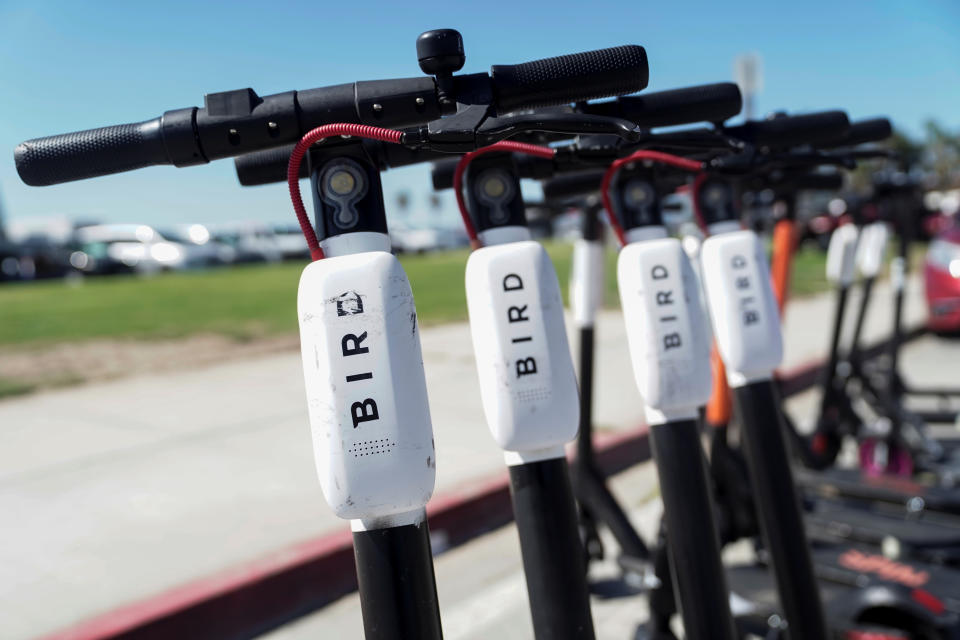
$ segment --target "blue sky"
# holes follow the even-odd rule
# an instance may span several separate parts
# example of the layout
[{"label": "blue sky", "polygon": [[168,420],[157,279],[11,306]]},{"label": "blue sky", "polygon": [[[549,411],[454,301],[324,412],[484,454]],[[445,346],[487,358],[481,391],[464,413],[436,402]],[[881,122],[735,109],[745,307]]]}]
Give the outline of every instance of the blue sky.
[{"label": "blue sky", "polygon": [[[104,220],[154,223],[234,220],[294,221],[283,185],[240,189],[229,160],[185,169],[162,167],[54,187],[30,188],[19,183],[11,155],[16,143],[32,137],[151,118],[168,109],[202,104],[204,93],[251,86],[261,94],[367,79],[420,75],[413,44],[418,33],[429,28],[454,27],[463,33],[467,57],[465,72],[483,71],[489,66],[626,43],[643,44],[650,60],[650,91],[732,79],[732,62],[739,53],[758,52],[763,57],[764,87],[757,100],[757,113],[845,108],[853,118],[887,114],[906,131],[919,134],[923,121],[934,117],[953,130],[960,129],[960,1],[856,2],[809,0],[802,2],[565,2],[340,2],[143,2],[0,0],[0,196],[9,219],[26,219],[59,214]],[[401,188],[413,194],[413,210],[425,210],[429,191],[428,168],[415,167],[383,175],[388,206]]]}]

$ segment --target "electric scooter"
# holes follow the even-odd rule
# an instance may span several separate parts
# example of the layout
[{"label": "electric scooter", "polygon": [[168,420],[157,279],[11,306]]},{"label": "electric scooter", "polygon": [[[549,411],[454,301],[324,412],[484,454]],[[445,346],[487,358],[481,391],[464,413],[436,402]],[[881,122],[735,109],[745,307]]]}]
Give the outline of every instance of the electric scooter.
[{"label": "electric scooter", "polygon": [[[452,29],[422,33],[416,45],[422,70],[436,77],[367,82],[261,97],[249,89],[207,95],[204,107],[169,111],[155,120],[31,140],[19,145],[14,155],[21,180],[36,187],[162,164],[186,166],[297,142],[289,161],[288,178],[292,199],[314,261],[304,272],[297,295],[304,371],[318,473],[326,500],[339,517],[351,520],[365,633],[369,639],[438,638],[442,636],[424,506],[433,491],[435,459],[415,309],[408,280],[389,248],[378,167],[356,137],[452,152],[478,148],[521,130],[570,124],[561,117],[539,119],[537,123],[495,116],[495,112],[626,93],[646,85],[646,58],[642,48],[630,46],[495,68],[491,72],[454,77],[464,60],[461,35]],[[306,158],[317,215],[316,231],[303,208],[298,179]],[[597,129],[632,136],[631,126],[594,118]],[[576,630],[569,637],[593,637],[590,631]],[[460,118],[439,118],[458,111]]]},{"label": "electric scooter", "polygon": [[[885,633],[891,630],[892,616],[918,633],[931,630],[931,634],[913,637],[948,637],[953,614],[936,610],[936,598],[924,592],[911,591],[897,582],[879,580],[869,574],[879,568],[888,576],[897,574],[898,567],[885,565],[880,567],[870,554],[849,548],[841,549],[817,548],[815,552],[821,588],[829,598],[828,614],[832,629],[843,629],[851,633],[875,633],[882,628]],[[769,593],[769,577],[765,577],[766,572],[753,567],[742,567],[732,571],[730,575],[737,592],[751,595],[748,611],[741,610],[740,622],[742,628],[766,633],[771,625],[782,626],[782,618],[774,615],[776,604],[763,596]],[[752,504],[747,515],[727,512],[726,526],[737,525],[752,518]],[[936,578],[930,583],[940,592],[949,579],[937,574],[935,569]],[[916,574],[928,580],[932,573],[919,570]],[[747,483],[745,474],[739,478],[743,486]],[[933,607],[934,611],[924,607],[923,602]],[[735,601],[742,604],[747,601],[741,598]],[[749,489],[739,494],[749,496]],[[767,607],[760,606],[766,598]]]}]

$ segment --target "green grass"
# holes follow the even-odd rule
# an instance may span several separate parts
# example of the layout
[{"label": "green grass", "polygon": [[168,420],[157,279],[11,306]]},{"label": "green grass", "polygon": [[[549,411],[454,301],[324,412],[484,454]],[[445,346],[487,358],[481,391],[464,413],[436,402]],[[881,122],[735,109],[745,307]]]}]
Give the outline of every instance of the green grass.
[{"label": "green grass", "polygon": [[27,394],[33,392],[38,386],[31,382],[24,382],[8,378],[0,377],[0,398]]},{"label": "green grass", "polygon": [[[147,339],[175,338],[200,333],[217,333],[241,340],[296,331],[295,303],[297,283],[304,264],[292,263],[276,265],[256,265],[206,271],[161,274],[154,277],[121,276],[84,279],[79,285],[57,280],[0,286],[0,345],[18,345],[38,348],[51,343],[106,338]],[[421,255],[407,255],[400,257],[412,284],[421,324],[428,325],[466,319],[464,271],[468,254],[467,250]],[[799,251],[794,272],[794,290],[801,295],[823,289],[823,255],[813,250]],[[566,300],[572,250],[570,243],[550,243],[545,246],[553,259]],[[615,265],[617,255],[611,249],[607,256],[607,305],[617,305]]]},{"label": "green grass", "polygon": [[794,255],[789,291],[791,296],[802,296],[814,294],[826,290],[829,286],[825,273],[826,253],[810,245],[800,248]]},{"label": "green grass", "polygon": [[[276,265],[257,265],[205,271],[161,274],[153,277],[121,276],[85,279],[78,283],[55,281],[10,284],[0,287],[0,345],[42,346],[49,343],[104,338],[150,339],[173,338],[199,333],[217,333],[241,340],[250,340],[262,336],[296,331],[295,303],[297,283],[304,264],[289,263]],[[435,254],[402,256],[401,260],[412,283],[421,324],[426,325],[465,319],[464,271],[468,252],[463,250]],[[557,243],[549,246],[565,289],[572,251],[569,245]]]}]

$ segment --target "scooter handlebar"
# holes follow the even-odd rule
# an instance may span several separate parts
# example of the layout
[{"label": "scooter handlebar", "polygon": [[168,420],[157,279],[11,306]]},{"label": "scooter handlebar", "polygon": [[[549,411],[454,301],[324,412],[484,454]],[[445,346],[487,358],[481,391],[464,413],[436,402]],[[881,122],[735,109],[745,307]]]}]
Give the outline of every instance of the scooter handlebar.
[{"label": "scooter handlebar", "polygon": [[716,83],[644,94],[636,96],[623,96],[613,101],[583,105],[582,109],[586,113],[624,118],[644,128],[664,127],[697,122],[721,122],[738,114],[742,107],[742,98],[739,88],[734,83]]},{"label": "scooter handlebar", "polygon": [[580,172],[563,175],[553,178],[542,183],[544,199],[548,202],[562,201],[588,195],[599,191],[605,170],[600,169]]},{"label": "scooter handlebar", "polygon": [[767,120],[750,121],[744,124],[723,129],[726,135],[757,146],[762,146],[780,149],[803,145],[818,145],[835,140],[846,135],[850,127],[849,119],[843,111],[833,110],[793,116],[778,117]]},{"label": "scooter handlebar", "polygon": [[18,172],[25,183],[32,186],[43,186],[137,169],[158,164],[170,164],[161,133],[161,117],[143,122],[111,126],[25,141],[16,147],[14,156]]},{"label": "scooter handlebar", "polygon": [[636,44],[604,49],[543,59],[515,65],[496,65],[492,67],[490,75],[496,98],[496,107],[503,113],[512,109],[559,105],[574,102],[635,92],[646,87],[648,80],[648,64],[645,50]]},{"label": "scooter handlebar", "polygon": [[888,118],[872,118],[852,122],[846,134],[837,140],[821,145],[825,148],[850,147],[871,142],[881,142],[892,135],[892,126]]},{"label": "scooter handlebar", "polygon": [[[304,133],[323,124],[337,122],[358,123],[389,127],[413,126],[439,119],[442,114],[437,82],[429,77],[351,83],[302,91],[292,91],[261,97],[250,88],[207,95],[204,108],[193,107],[166,112],[162,117],[140,123],[113,126],[28,140],[17,147],[14,154],[18,172],[26,185],[43,186],[111,174],[156,165],[186,166],[296,143]],[[499,112],[629,93],[645,88],[648,75],[646,53],[641,46],[629,45],[518,64],[493,66],[490,74],[458,76],[465,91],[472,96],[492,95],[489,103]]]},{"label": "scooter handlebar", "polygon": [[[234,164],[238,180],[241,186],[255,186],[286,181],[287,164],[295,145],[287,145],[235,157]],[[424,148],[413,149],[390,143],[369,141],[365,143],[374,147],[372,155],[373,159],[382,169],[395,168],[431,161],[446,162],[451,154]],[[301,162],[299,178],[309,177],[309,164]],[[455,155],[454,164],[460,157]]]}]

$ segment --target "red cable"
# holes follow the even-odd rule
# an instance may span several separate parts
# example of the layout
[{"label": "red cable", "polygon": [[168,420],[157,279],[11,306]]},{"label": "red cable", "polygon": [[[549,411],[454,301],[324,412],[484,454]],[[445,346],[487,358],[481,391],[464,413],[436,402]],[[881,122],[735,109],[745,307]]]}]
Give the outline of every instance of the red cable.
[{"label": "red cable", "polygon": [[629,163],[644,160],[648,160],[676,167],[700,174],[703,168],[703,163],[663,152],[648,150],[641,150],[611,163],[604,175],[600,188],[602,200],[607,213],[608,222],[623,247],[627,244],[624,232],[614,213],[609,193],[609,189],[611,182],[622,166]]},{"label": "red cable", "polygon": [[395,130],[359,124],[343,123],[322,125],[306,133],[293,149],[288,163],[287,180],[290,197],[302,231],[306,239],[313,261],[323,259],[324,255],[304,206],[299,185],[299,174],[303,157],[311,146],[322,139],[338,135],[346,135],[395,143],[401,143],[402,132]]},{"label": "red cable", "polygon": [[692,188],[691,197],[695,220],[703,233],[709,236],[709,230],[704,219],[700,205],[700,192],[703,182],[706,180],[707,174],[701,173],[696,176]]},{"label": "red cable", "polygon": [[453,179],[453,187],[456,199],[472,249],[479,248],[480,244],[477,233],[466,207],[462,192],[462,179],[467,167],[474,158],[487,153],[496,152],[516,152],[550,159],[554,157],[556,151],[549,147],[513,141],[501,141],[480,149],[466,153],[462,156],[455,169]]}]

